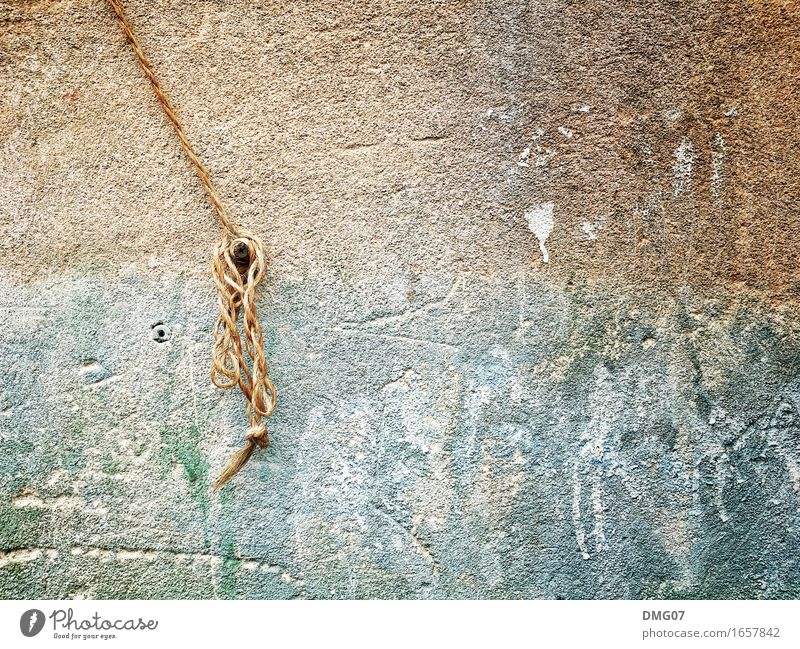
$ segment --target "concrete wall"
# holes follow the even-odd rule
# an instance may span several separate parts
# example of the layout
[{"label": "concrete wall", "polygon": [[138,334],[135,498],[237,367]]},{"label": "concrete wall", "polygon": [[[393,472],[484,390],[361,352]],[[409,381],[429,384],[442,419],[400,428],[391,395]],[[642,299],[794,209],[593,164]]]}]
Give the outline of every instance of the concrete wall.
[{"label": "concrete wall", "polygon": [[[784,598],[800,596],[800,313],[797,97],[799,12],[794,2],[627,0],[307,2],[128,0],[127,12],[235,219],[263,236],[274,259],[259,303],[279,405],[270,425],[272,442],[220,493],[209,488],[246,429],[242,397],[212,387],[208,374],[216,302],[207,265],[220,229],[111,12],[101,0],[4,1],[0,12],[0,597],[309,597]],[[159,321],[170,331],[167,342],[154,341],[152,326]]]}]

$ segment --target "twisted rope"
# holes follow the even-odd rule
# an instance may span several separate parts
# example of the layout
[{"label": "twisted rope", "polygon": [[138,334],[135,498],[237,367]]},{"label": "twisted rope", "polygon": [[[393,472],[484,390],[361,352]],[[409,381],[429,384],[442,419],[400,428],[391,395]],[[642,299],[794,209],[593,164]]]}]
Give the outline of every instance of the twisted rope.
[{"label": "twisted rope", "polygon": [[[269,443],[267,428],[263,419],[270,416],[275,408],[277,395],[275,388],[268,375],[268,368],[263,347],[263,333],[257,317],[255,302],[255,289],[267,270],[267,259],[264,246],[260,239],[234,223],[228,216],[217,194],[208,172],[191,145],[169,99],[161,87],[150,62],[140,45],[126,16],[119,0],[108,0],[136,57],[162,108],[173,127],[206,192],[223,228],[223,235],[216,247],[212,259],[212,273],[217,287],[220,313],[214,328],[214,344],[212,353],[211,380],[218,388],[227,389],[238,385],[246,401],[246,412],[250,425],[245,435],[245,445],[234,454],[214,485],[214,489],[218,489],[234,476],[247,462],[257,447],[266,448]],[[239,315],[242,319],[241,333],[239,327]]]}]

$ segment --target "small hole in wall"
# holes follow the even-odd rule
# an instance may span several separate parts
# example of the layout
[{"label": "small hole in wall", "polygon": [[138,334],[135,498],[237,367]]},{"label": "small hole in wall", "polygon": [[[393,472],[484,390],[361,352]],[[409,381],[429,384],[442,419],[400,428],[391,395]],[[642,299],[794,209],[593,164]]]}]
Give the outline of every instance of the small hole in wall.
[{"label": "small hole in wall", "polygon": [[151,327],[151,338],[158,343],[163,343],[167,341],[171,338],[171,329],[161,321],[156,321]]}]

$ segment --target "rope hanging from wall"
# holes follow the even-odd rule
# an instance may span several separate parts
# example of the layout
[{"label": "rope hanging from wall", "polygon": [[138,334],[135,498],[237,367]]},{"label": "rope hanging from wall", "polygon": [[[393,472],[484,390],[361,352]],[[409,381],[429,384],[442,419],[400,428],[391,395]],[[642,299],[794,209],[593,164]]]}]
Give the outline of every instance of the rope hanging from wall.
[{"label": "rope hanging from wall", "polygon": [[[212,353],[211,380],[218,387],[228,389],[238,385],[245,398],[249,427],[245,435],[245,445],[234,454],[214,485],[214,489],[218,489],[234,476],[247,462],[257,447],[266,448],[269,443],[267,428],[264,418],[270,417],[275,407],[277,394],[269,375],[263,347],[263,333],[257,317],[255,302],[255,289],[264,276],[267,268],[267,258],[263,244],[258,237],[235,224],[228,216],[218,196],[208,172],[191,145],[169,99],[159,84],[149,60],[142,49],[124,12],[119,0],[108,0],[121,25],[123,31],[164,112],[171,123],[185,152],[192,164],[217,215],[223,230],[222,237],[215,249],[212,260],[212,273],[218,290],[219,316],[214,327],[214,344]],[[240,314],[242,322],[241,332],[239,326]]]}]

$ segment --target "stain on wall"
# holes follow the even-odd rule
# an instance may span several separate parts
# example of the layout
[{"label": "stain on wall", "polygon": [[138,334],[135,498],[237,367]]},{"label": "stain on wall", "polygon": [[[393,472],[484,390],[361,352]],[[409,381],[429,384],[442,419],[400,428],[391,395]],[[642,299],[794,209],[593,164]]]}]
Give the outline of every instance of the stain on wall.
[{"label": "stain on wall", "polygon": [[212,212],[111,13],[101,1],[0,3],[0,597],[310,597],[784,598],[800,596],[800,319],[798,315],[798,138],[792,82],[798,75],[798,10],[789,2],[388,2],[125,2],[132,22],[234,218],[263,236],[272,256],[270,276],[258,302],[279,403],[271,424],[272,445],[219,493],[209,487],[246,428],[241,399],[212,387],[208,375],[216,303],[207,264],[219,231]]}]

